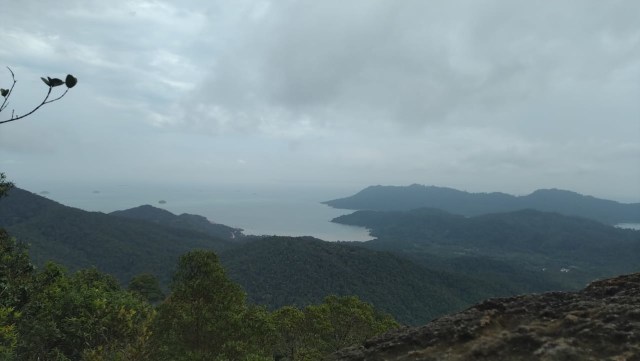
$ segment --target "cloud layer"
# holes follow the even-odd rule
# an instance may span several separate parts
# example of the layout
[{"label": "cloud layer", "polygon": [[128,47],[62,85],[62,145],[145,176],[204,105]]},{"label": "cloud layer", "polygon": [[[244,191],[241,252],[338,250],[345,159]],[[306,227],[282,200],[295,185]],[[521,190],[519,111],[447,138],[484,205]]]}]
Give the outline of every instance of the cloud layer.
[{"label": "cloud layer", "polygon": [[36,102],[44,90],[38,76],[73,72],[81,81],[69,96],[30,119],[0,127],[0,167],[20,182],[43,182],[47,179],[170,181],[162,176],[171,173],[173,182],[327,182],[363,185],[423,183],[455,186],[472,190],[503,190],[521,194],[540,187],[559,187],[621,199],[640,201],[640,27],[636,19],[640,6],[637,1],[570,1],[538,3],[529,1],[393,1],[387,0],[319,1],[147,1],[115,0],[110,2],[61,0],[51,4],[30,0],[3,3],[0,58],[20,76],[12,106],[21,110]]}]

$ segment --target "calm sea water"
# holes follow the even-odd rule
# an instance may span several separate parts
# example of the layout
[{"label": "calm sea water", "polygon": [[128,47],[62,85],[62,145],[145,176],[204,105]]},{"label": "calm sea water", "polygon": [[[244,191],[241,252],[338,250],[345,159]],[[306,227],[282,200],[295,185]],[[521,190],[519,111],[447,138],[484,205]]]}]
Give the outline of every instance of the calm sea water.
[{"label": "calm sea water", "polygon": [[345,189],[325,187],[281,186],[234,186],[212,187],[139,187],[126,185],[93,187],[79,186],[70,187],[49,185],[47,189],[31,190],[36,193],[44,191],[46,197],[66,205],[90,211],[110,212],[148,204],[165,209],[175,214],[188,213],[206,216],[210,221],[244,229],[244,233],[258,235],[311,236],[330,241],[366,241],[372,238],[365,228],[340,225],[329,221],[334,218],[352,212],[332,208],[319,202],[353,194],[358,189]]},{"label": "calm sea water", "polygon": [[[205,187],[172,187],[117,185],[94,186],[76,185],[71,187],[63,185],[48,185],[43,189],[29,189],[36,193],[46,190],[47,194],[42,195],[66,205],[92,211],[110,212],[148,204],[170,211],[175,214],[188,213],[206,216],[210,221],[244,229],[244,234],[296,236],[311,236],[330,241],[364,241],[372,239],[367,230],[363,228],[331,223],[329,220],[352,211],[334,209],[319,202],[347,196],[356,193],[360,188],[293,186],[254,186],[244,185]],[[640,223],[623,223],[616,227],[640,230]]]}]

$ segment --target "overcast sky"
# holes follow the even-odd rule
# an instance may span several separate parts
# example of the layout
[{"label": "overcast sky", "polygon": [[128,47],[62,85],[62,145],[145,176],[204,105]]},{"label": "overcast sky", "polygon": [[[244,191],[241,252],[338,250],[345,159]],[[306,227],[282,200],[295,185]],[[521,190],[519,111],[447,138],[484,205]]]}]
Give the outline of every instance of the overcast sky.
[{"label": "overcast sky", "polygon": [[[640,200],[640,0],[484,1],[369,0],[273,1],[0,0],[0,64],[12,67],[18,81],[9,107],[0,117],[5,120],[13,107],[19,115],[38,103],[47,90],[38,77],[45,75],[63,77],[69,72],[78,77],[80,83],[61,101],[47,106],[30,118],[0,125],[0,169],[20,186],[46,190],[47,182],[142,184],[245,184],[348,185],[357,188],[373,184],[404,185],[414,183],[439,185],[474,191],[500,191],[524,195],[538,188],[561,188],[624,201]],[[0,69],[0,88],[10,86],[9,72]]]}]

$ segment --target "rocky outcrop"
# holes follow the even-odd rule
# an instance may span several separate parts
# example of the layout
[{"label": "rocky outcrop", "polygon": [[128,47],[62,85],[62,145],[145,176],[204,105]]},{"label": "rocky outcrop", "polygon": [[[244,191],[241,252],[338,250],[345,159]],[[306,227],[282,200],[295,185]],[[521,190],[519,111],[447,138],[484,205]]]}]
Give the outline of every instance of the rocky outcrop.
[{"label": "rocky outcrop", "polygon": [[554,292],[536,295],[527,295],[508,298],[489,299],[462,312],[437,319],[422,327],[400,329],[367,341],[363,345],[343,350],[334,355],[334,359],[342,361],[379,360],[463,361],[472,360],[583,360],[640,361],[640,273],[594,282],[579,292]]}]

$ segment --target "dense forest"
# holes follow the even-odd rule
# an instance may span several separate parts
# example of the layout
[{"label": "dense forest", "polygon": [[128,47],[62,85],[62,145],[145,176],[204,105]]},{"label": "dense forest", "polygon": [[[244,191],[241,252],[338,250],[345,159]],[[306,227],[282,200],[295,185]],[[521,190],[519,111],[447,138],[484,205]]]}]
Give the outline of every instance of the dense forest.
[{"label": "dense forest", "polygon": [[290,305],[302,306],[319,302],[328,294],[354,295],[391,314],[402,323],[414,325],[425,323],[435,318],[464,308],[485,298],[503,294],[511,294],[499,285],[486,280],[454,272],[427,267],[390,253],[371,250],[351,244],[326,242],[309,237],[274,237],[260,239],[221,253],[220,258],[231,279],[239,283],[247,291],[250,301],[274,308]]},{"label": "dense forest", "polygon": [[491,280],[490,271],[507,267],[513,270],[509,275],[512,280],[537,278],[537,283],[545,281],[561,284],[565,288],[580,288],[593,279],[636,271],[640,266],[640,261],[636,256],[640,251],[640,232],[611,226],[588,219],[532,210],[526,210],[469,217],[451,214],[441,210],[426,208],[407,211],[360,211],[334,219],[335,222],[369,228],[376,239],[361,245],[368,248],[393,252],[423,263],[432,264],[439,262],[454,264],[456,269],[483,273]]},{"label": "dense forest", "polygon": [[37,269],[31,262],[25,247],[2,230],[0,236],[0,353],[1,360],[154,360],[320,360],[339,349],[399,326],[392,317],[377,311],[370,305],[353,296],[327,296],[322,303],[304,307],[284,306],[272,312],[248,302],[242,288],[228,279],[214,252],[210,251],[190,251],[179,258],[167,298],[162,298],[157,279],[148,275],[140,275],[132,281],[126,290],[114,278],[91,267],[71,273],[59,264],[49,262]]},{"label": "dense forest", "polygon": [[113,275],[124,284],[137,274],[150,273],[158,275],[163,284],[168,284],[173,266],[181,254],[193,249],[208,249],[219,251],[232,246],[232,242],[203,232],[183,227],[177,227],[145,220],[109,215],[98,212],[90,212],[66,206],[18,188],[14,188],[0,202],[0,226],[8,230],[10,234],[29,244],[32,257],[37,265],[41,265],[50,260],[64,265],[73,270],[95,266],[102,271]]}]

